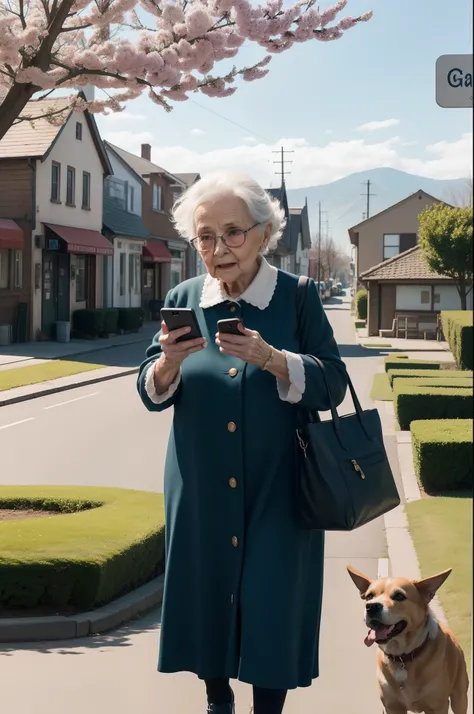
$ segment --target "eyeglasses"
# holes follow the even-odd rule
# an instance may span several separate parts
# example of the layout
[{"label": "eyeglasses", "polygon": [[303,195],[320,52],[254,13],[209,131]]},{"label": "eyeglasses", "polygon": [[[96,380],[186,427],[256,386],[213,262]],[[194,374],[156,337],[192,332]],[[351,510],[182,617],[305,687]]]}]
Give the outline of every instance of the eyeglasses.
[{"label": "eyeglasses", "polygon": [[249,232],[262,223],[258,222],[245,230],[234,228],[230,229],[219,236],[205,233],[198,236],[191,240],[193,247],[200,252],[204,253],[215,250],[216,243],[219,238],[228,248],[237,248],[243,245]]}]

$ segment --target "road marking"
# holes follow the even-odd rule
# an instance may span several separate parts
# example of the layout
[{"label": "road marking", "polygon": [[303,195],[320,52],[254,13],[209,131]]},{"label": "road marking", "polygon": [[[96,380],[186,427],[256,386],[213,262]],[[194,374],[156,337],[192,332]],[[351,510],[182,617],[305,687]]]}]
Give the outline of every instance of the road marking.
[{"label": "road marking", "polygon": [[6,429],[14,426],[18,425],[34,420],[34,418],[32,417],[15,422],[11,423],[6,425],[0,426],[0,430]]},{"label": "road marking", "polygon": [[378,564],[377,579],[379,579],[389,577],[389,559],[387,558],[379,558],[378,560]]},{"label": "road marking", "polygon": [[92,397],[100,393],[98,392],[89,394],[80,397],[62,402],[42,408],[45,410],[47,410],[62,406],[68,404]]}]

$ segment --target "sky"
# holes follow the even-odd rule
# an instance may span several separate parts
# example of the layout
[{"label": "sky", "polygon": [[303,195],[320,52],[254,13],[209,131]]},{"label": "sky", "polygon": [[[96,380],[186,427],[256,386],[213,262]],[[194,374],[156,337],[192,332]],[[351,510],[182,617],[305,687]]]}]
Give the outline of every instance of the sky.
[{"label": "sky", "polygon": [[[98,116],[98,124],[104,138],[134,153],[139,153],[142,142],[152,144],[152,160],[172,172],[208,172],[221,169],[232,169],[250,174],[267,187],[279,185],[277,151],[282,147],[295,153],[285,155],[292,164],[288,166],[287,187],[296,188],[328,183],[355,172],[381,167],[390,167],[432,178],[449,179],[472,176],[472,109],[441,109],[435,102],[435,62],[440,55],[472,53],[472,0],[349,0],[344,15],[356,16],[372,9],[373,19],[350,30],[339,40],[328,43],[309,41],[273,58],[268,76],[253,82],[240,82],[238,91],[231,97],[220,99],[193,93],[189,101],[177,103],[169,114],[143,97],[128,104],[125,112],[107,117]],[[234,61],[237,66],[250,65],[264,56],[264,49],[246,42]],[[320,0],[321,9],[334,3]]]}]

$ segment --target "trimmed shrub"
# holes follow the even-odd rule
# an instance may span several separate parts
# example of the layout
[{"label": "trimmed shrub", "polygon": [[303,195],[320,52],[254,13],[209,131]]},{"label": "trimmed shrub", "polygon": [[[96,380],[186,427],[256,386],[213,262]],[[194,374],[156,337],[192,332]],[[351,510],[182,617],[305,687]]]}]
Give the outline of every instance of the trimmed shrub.
[{"label": "trimmed shrub", "polygon": [[27,608],[42,606],[52,610],[64,607],[85,610],[107,603],[163,573],[165,554],[163,495],[115,488],[44,486],[0,486],[0,508],[29,508],[61,512],[48,518],[27,518],[2,522],[0,532],[0,607]]},{"label": "trimmed shrub", "polygon": [[363,289],[358,291],[356,295],[356,303],[357,317],[360,319],[367,320],[367,309],[368,295],[367,290]]},{"label": "trimmed shrub", "polygon": [[457,370],[449,370],[415,369],[390,369],[388,372],[388,376],[391,386],[392,386],[401,379],[420,378],[429,378],[433,380],[437,380],[468,379],[472,380],[473,372]]},{"label": "trimmed shrub", "polygon": [[429,378],[431,377],[404,377],[398,378],[393,382],[398,386],[414,386],[435,387],[440,388],[444,387],[455,388],[462,388],[473,389],[474,385],[472,378],[464,378],[460,377],[456,378],[448,378],[446,379],[442,376],[443,372],[435,372],[440,377]]},{"label": "trimmed shrub", "polygon": [[79,336],[96,338],[104,333],[105,325],[105,309],[81,309],[75,311],[73,314],[73,331]]},{"label": "trimmed shrub", "polygon": [[458,366],[464,370],[473,370],[473,311],[442,311],[441,315],[443,331],[451,351]]},{"label": "trimmed shrub", "polygon": [[138,331],[143,326],[144,316],[144,309],[140,307],[138,308],[118,308],[118,329],[126,332],[131,331]]},{"label": "trimmed shrub", "polygon": [[119,312],[117,308],[105,308],[104,331],[104,335],[117,334],[119,330],[118,325],[118,320]]},{"label": "trimmed shrub", "polygon": [[410,386],[398,386],[395,382],[394,393],[394,407],[398,422],[402,430],[408,430],[412,421],[428,419],[467,419],[472,416],[473,406],[473,395],[471,390],[463,388]]},{"label": "trimmed shrub", "polygon": [[391,370],[403,369],[404,370],[439,370],[441,366],[441,363],[435,361],[423,360],[399,359],[385,358],[385,371],[388,372]]},{"label": "trimmed shrub", "polygon": [[358,319],[356,319],[354,323],[355,324],[355,328],[358,329],[365,328],[366,326],[366,320]]},{"label": "trimmed shrub", "polygon": [[413,421],[410,428],[412,435],[412,444],[415,468],[418,477],[425,491],[433,493],[463,489],[472,489],[473,483],[473,419],[442,419],[441,420]]}]

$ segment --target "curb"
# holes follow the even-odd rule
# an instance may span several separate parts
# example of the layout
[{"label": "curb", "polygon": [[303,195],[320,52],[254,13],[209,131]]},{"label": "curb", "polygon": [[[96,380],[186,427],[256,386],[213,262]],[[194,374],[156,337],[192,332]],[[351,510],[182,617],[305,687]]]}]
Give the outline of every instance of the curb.
[{"label": "curb", "polygon": [[83,381],[49,388],[39,391],[4,399],[0,397],[0,408],[6,406],[62,392],[115,379],[121,377],[127,376],[138,373],[138,367],[135,368],[125,369],[119,373],[111,374],[84,380]]},{"label": "curb", "polygon": [[76,639],[106,632],[123,624],[138,616],[142,615],[160,605],[163,599],[164,575],[161,575],[150,582],[106,605],[95,610],[70,617],[56,616],[13,618],[0,619],[0,643],[27,642]]}]

